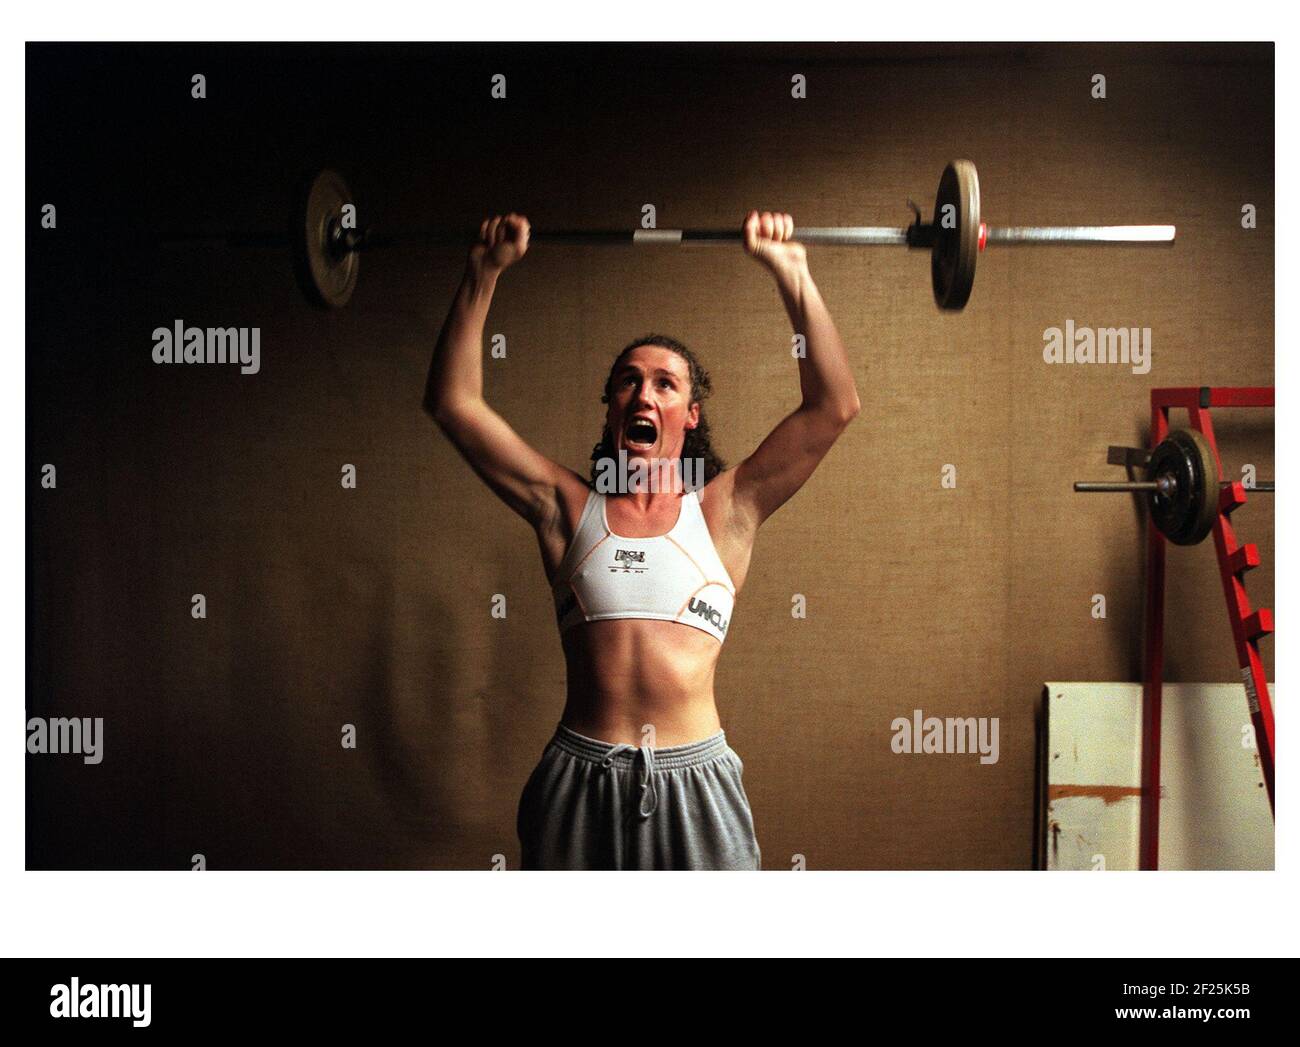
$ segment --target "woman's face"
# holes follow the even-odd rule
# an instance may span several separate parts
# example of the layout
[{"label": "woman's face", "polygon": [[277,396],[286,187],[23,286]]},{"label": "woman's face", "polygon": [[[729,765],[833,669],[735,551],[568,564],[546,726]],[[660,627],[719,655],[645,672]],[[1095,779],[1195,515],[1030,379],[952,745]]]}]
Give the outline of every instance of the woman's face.
[{"label": "woman's face", "polygon": [[681,458],[686,431],[698,425],[700,405],[691,403],[691,388],[688,363],[680,355],[663,347],[649,345],[638,347],[623,356],[613,373],[607,419],[615,450],[625,450],[629,458]]}]

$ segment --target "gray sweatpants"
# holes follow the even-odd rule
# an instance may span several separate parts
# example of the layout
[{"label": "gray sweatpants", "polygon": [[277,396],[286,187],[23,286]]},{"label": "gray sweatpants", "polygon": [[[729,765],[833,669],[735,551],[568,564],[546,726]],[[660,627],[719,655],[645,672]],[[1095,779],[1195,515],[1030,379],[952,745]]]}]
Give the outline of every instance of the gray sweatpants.
[{"label": "gray sweatpants", "polygon": [[522,847],[522,868],[544,870],[758,870],[762,861],[749,803],[742,784],[743,762],[726,743],[724,731],[697,742],[672,747],[650,748],[604,742],[581,735],[560,724],[522,792],[516,827]]}]

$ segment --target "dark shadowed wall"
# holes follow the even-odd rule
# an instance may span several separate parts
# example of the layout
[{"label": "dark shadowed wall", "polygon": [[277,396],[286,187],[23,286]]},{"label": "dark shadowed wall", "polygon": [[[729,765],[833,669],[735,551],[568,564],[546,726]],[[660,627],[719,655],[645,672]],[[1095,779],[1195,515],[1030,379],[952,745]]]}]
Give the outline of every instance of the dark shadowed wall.
[{"label": "dark shadowed wall", "polygon": [[[1152,386],[1273,383],[1273,50],[1271,46],[466,46],[422,47],[28,47],[28,715],[104,717],[104,762],[28,756],[27,853],[30,868],[185,868],[201,853],[211,868],[488,868],[497,853],[517,864],[516,800],[562,709],[565,665],[532,532],[481,484],[419,408],[429,356],[461,271],[463,250],[415,248],[366,255],[354,301],[337,315],[312,311],[299,296],[285,252],[206,243],[154,246],[155,231],[281,228],[298,178],[324,165],[346,172],[371,223],[474,229],[485,214],[517,209],[540,227],[631,227],[651,202],[662,226],[737,225],[749,207],[789,210],[801,224],[907,224],[909,196],[929,212],[944,162],[966,156],[979,166],[986,220],[998,224],[1170,222],[1180,229],[1175,248],[988,250],[965,312],[941,315],[930,298],[928,258],[905,250],[811,249],[811,268],[852,356],[864,410],[804,489],[763,527],[717,675],[723,725],[742,758],[766,866],[853,869],[1027,869],[1034,853],[1034,716],[1043,681],[1140,679],[1144,521],[1130,498],[1072,495],[1072,480],[1111,477],[1106,446],[1145,440]],[[501,280],[487,330],[508,340],[505,360],[485,359],[487,398],[539,450],[582,472],[601,428],[600,388],[615,350],[647,331],[670,333],[700,352],[716,383],[709,409],[720,452],[738,462],[799,399],[788,323],[771,280],[735,246],[649,251],[538,246]],[[1170,550],[1166,675],[1180,681],[1238,680],[1211,543]],[[261,328],[261,370],[153,364],[151,331],[176,322]],[[928,715],[999,718],[1000,757],[893,754],[890,721],[920,708]],[[1066,325],[1151,328],[1152,369],[1045,364],[1043,330]],[[1225,466],[1273,477],[1272,411],[1215,413]],[[1255,606],[1273,606],[1273,507],[1256,497],[1234,520],[1266,564],[1248,579]],[[57,205],[57,230],[38,227],[42,204]],[[1242,230],[1242,205],[1258,207],[1258,229]],[[507,99],[489,97],[494,73],[507,76]],[[207,99],[190,98],[192,74],[206,76]],[[807,76],[807,99],[791,99],[792,75]],[[356,725],[358,748],[341,748],[342,725]],[[807,619],[791,618],[794,593],[807,597]],[[490,616],[494,593],[507,597],[507,618]],[[45,463],[57,467],[57,489],[40,486]],[[206,596],[207,619],[191,617],[193,594]],[[344,465],[357,467],[357,489],[340,486]],[[1095,73],[1106,75],[1106,100],[1091,97]]]}]

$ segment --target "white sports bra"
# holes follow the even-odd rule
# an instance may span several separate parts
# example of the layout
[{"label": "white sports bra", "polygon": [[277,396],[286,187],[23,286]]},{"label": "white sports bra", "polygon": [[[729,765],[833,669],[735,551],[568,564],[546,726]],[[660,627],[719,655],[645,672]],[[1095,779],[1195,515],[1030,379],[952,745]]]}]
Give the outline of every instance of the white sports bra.
[{"label": "white sports bra", "polygon": [[629,539],[612,533],[605,514],[606,495],[591,490],[575,533],[556,573],[553,594],[561,633],[584,621],[629,618],[675,621],[703,630],[723,642],[735,603],[735,588],[716,551],[701,508],[698,490],[682,493],[677,524],[665,535]]}]

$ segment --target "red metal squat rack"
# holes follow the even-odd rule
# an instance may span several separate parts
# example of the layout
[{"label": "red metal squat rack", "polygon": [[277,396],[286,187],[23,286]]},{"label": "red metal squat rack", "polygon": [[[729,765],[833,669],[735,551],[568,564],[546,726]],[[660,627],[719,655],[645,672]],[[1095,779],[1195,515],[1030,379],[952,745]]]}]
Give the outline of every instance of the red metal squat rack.
[{"label": "red metal squat rack", "polygon": [[[1238,545],[1228,517],[1248,499],[1242,483],[1234,482],[1221,489],[1213,535],[1226,602],[1270,807],[1274,808],[1274,718],[1272,704],[1258,646],[1259,639],[1274,632],[1273,613],[1268,608],[1252,611],[1244,584],[1244,574],[1261,563],[1255,544]],[[1143,707],[1141,812],[1140,819],[1140,869],[1158,869],[1160,762],[1166,539],[1149,519],[1146,600],[1145,679]],[[1205,437],[1214,453],[1217,478],[1222,481],[1222,464],[1212,426],[1210,410],[1215,407],[1274,407],[1273,387],[1182,387],[1151,390],[1151,445],[1153,449],[1168,436],[1170,409],[1187,408],[1192,426]]]}]

